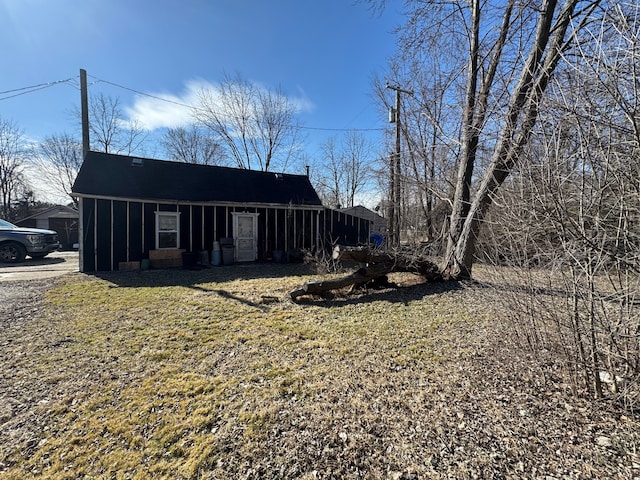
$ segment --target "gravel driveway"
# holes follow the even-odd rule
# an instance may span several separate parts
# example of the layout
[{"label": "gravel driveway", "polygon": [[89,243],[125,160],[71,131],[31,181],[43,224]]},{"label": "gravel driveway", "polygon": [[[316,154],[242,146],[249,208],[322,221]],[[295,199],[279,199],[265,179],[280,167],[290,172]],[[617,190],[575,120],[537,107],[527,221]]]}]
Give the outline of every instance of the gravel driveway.
[{"label": "gravel driveway", "polygon": [[0,263],[0,282],[4,288],[4,282],[10,282],[26,280],[38,280],[56,277],[64,274],[78,271],[79,267],[79,256],[77,251],[65,252],[55,252],[42,259],[33,259],[29,257],[23,262],[15,264]]},{"label": "gravel driveway", "polygon": [[78,271],[78,252],[55,252],[42,259],[33,259],[29,258],[24,262],[16,264],[0,263],[0,329],[8,326],[22,323],[37,311],[43,293],[52,286],[55,278],[65,274]]},{"label": "gravel driveway", "polygon": [[[25,418],[37,419],[43,416],[38,413],[38,401],[48,397],[50,388],[47,383],[40,380],[25,380],[35,373],[19,368],[28,357],[25,345],[35,345],[42,336],[40,331],[31,332],[32,327],[39,317],[39,310],[45,292],[53,286],[57,277],[69,273],[78,271],[78,252],[56,252],[45,258],[37,260],[28,258],[25,262],[17,264],[0,264],[0,363],[3,367],[0,372],[0,452],[4,453],[3,447],[11,447],[24,454],[34,449],[37,444],[36,440],[42,429],[38,421],[25,422]],[[4,456],[0,453],[0,477],[7,466],[3,461]]]},{"label": "gravel driveway", "polygon": [[40,301],[45,291],[52,286],[54,282],[53,277],[40,280],[23,280],[12,282],[4,282],[0,283],[0,332],[9,326],[15,326],[22,324],[36,313],[40,305]]}]

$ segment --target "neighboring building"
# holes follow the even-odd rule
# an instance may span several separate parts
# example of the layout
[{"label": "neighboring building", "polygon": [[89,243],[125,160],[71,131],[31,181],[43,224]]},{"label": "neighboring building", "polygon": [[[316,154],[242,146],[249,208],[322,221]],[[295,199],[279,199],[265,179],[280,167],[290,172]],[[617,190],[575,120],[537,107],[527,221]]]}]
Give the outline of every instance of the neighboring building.
[{"label": "neighboring building", "polygon": [[388,227],[387,220],[376,212],[360,205],[352,207],[339,209],[340,211],[353,216],[370,221],[371,223],[371,233],[375,233],[383,235],[387,235],[388,231]]},{"label": "neighboring building", "polygon": [[71,207],[65,206],[55,206],[14,222],[17,226],[53,230],[58,233],[58,239],[64,250],[70,250],[77,247],[79,242],[78,232],[79,214],[77,210]]},{"label": "neighboring building", "polygon": [[368,241],[369,221],[323,207],[307,176],[191,164],[93,152],[87,153],[72,190],[79,200],[80,220],[80,270],[84,272],[119,270],[146,259],[159,266],[175,265],[183,252],[212,251],[215,242],[233,242],[233,261],[270,260],[275,252],[293,253],[302,249],[313,249],[329,241],[351,244]]}]

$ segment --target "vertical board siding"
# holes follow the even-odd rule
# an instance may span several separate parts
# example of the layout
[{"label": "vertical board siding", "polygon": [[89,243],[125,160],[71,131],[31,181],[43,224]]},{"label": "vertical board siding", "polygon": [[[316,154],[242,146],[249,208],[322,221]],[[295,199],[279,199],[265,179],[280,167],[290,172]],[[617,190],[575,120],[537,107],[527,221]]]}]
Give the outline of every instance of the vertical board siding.
[{"label": "vertical board siding", "polygon": [[273,233],[272,235],[273,241],[273,245],[272,250],[281,250],[284,248],[283,243],[280,239],[283,234],[283,226],[280,225],[279,220],[280,213],[278,209],[273,209],[273,221],[272,225],[273,225],[272,229]]},{"label": "vertical board siding", "polygon": [[106,200],[98,199],[96,209],[96,239],[95,243],[96,247],[97,259],[96,270],[101,271],[107,271],[112,270],[111,255],[111,251],[112,245],[111,240],[112,236],[111,219],[111,200]]},{"label": "vertical board siding", "polygon": [[220,241],[221,238],[226,237],[227,220],[226,219],[227,207],[215,207],[216,211],[216,224],[217,238],[214,240]]},{"label": "vertical board siding", "polygon": [[95,216],[96,210],[95,199],[82,198],[83,205],[82,209],[83,219],[82,217],[83,227],[83,237],[81,240],[83,243],[83,265],[84,271],[96,271],[94,252],[95,254],[95,239],[94,235],[95,229]]},{"label": "vertical board siding", "polygon": [[179,231],[180,239],[180,248],[189,251],[191,250],[191,220],[190,211],[191,209],[189,205],[181,205],[177,207],[177,209],[175,205],[173,211],[178,211],[180,214],[180,233]]},{"label": "vertical board siding", "polygon": [[112,201],[112,216],[113,220],[112,227],[112,270],[118,270],[119,263],[128,261],[127,256],[128,237],[127,232],[127,201]]},{"label": "vertical board siding", "polygon": [[329,245],[333,243],[339,243],[345,245],[355,245],[369,242],[369,221],[346,213],[330,209],[324,209],[321,215],[320,225],[323,231],[320,236],[322,241],[325,245]]},{"label": "vertical board siding", "polygon": [[265,238],[265,254],[267,258],[271,258],[273,250],[275,250],[275,238],[276,234],[275,215],[275,209],[266,209],[264,221],[265,221],[265,229],[266,233]]},{"label": "vertical board siding", "polygon": [[205,249],[209,249],[209,247],[205,247],[202,240],[203,236],[202,213],[202,207],[197,205],[191,206],[191,233],[192,251],[198,252]]},{"label": "vertical board siding", "polygon": [[85,272],[109,270],[117,270],[119,262],[136,261],[148,258],[150,250],[155,249],[155,211],[180,212],[180,248],[196,251],[212,249],[214,241],[233,236],[232,225],[232,212],[258,213],[257,240],[258,261],[264,261],[270,259],[274,250],[289,252],[298,249],[330,248],[334,243],[353,245],[369,242],[370,221],[331,209],[315,210],[296,209],[285,207],[252,208],[204,205],[183,205],[135,201],[128,201],[81,198],[83,233],[82,265]]},{"label": "vertical board siding", "polygon": [[155,235],[155,213],[158,209],[158,205],[154,203],[144,203],[143,207],[144,223],[144,257],[148,259],[149,251],[156,248],[155,244],[156,240]]},{"label": "vertical board siding", "polygon": [[269,256],[271,256],[267,254],[267,230],[266,217],[267,209],[262,208],[256,209],[256,213],[258,213],[257,231],[257,250],[258,260],[265,260]]},{"label": "vertical board siding", "polygon": [[215,237],[215,230],[214,217],[215,207],[205,206],[207,207],[203,207],[203,217],[204,243],[203,248],[208,250],[212,250],[213,246],[213,242],[217,240]]},{"label": "vertical board siding", "polygon": [[129,248],[129,261],[139,261],[144,258],[143,243],[142,203],[138,202],[129,202],[129,236],[128,240]]}]

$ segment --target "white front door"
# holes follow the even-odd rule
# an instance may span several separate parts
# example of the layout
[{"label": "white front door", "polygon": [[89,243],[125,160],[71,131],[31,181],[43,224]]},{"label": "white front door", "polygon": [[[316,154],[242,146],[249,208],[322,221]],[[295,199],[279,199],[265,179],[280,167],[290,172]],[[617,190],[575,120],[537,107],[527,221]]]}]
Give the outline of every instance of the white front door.
[{"label": "white front door", "polygon": [[247,261],[255,261],[257,258],[257,221],[259,213],[232,213],[233,217],[233,231],[234,233],[236,261],[240,262]]}]

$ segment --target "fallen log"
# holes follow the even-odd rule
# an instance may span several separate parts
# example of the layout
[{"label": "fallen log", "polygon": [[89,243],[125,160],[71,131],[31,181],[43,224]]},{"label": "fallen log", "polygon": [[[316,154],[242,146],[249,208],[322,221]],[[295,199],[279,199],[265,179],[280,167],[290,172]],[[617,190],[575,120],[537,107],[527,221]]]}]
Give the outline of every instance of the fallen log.
[{"label": "fallen log", "polygon": [[301,287],[288,293],[291,299],[295,301],[299,296],[319,294],[353,285],[365,283],[392,272],[392,265],[386,264],[375,264],[369,266],[360,268],[347,276],[335,279],[307,282]]},{"label": "fallen log", "polygon": [[[387,251],[365,247],[351,247],[336,246],[332,255],[334,260],[356,262],[366,265],[344,277],[334,279],[308,282],[301,287],[290,292],[289,295],[294,302],[299,296],[319,294],[349,286],[355,286],[371,282],[381,278],[392,272],[409,272],[423,276],[428,281],[436,281],[443,280],[438,267],[419,252],[412,251],[404,252]],[[388,281],[379,283],[388,285]]]},{"label": "fallen log", "polygon": [[389,250],[372,249],[368,247],[348,247],[337,245],[334,249],[332,255],[333,259],[339,261],[352,261],[367,264],[389,264],[393,266],[391,271],[398,272],[408,272],[418,274],[422,276],[428,281],[438,281],[442,280],[442,276],[438,266],[427,258],[426,254],[418,250],[399,251]]}]

